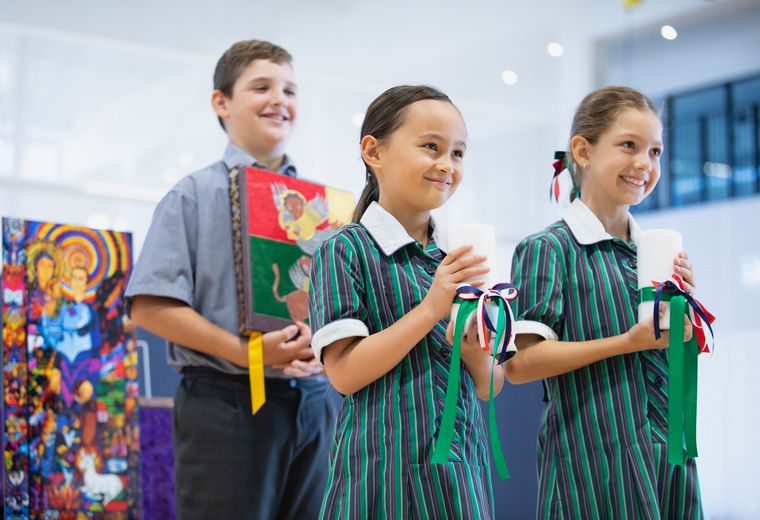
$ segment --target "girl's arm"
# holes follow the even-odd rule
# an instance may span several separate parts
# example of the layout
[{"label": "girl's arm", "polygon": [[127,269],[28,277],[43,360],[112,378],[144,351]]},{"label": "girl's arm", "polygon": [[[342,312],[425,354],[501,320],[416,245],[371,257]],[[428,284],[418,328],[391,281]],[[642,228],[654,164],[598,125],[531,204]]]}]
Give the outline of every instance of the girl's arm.
[{"label": "girl's arm", "polygon": [[[564,374],[604,359],[618,355],[631,353],[644,350],[668,348],[669,331],[663,331],[660,339],[655,341],[653,317],[635,325],[627,333],[602,339],[574,342],[547,340],[536,334],[519,334],[516,339],[518,353],[503,365],[506,377],[512,384],[520,384]],[[685,316],[684,321],[684,337],[687,342],[691,338],[692,330],[691,324]],[[660,306],[660,320],[664,318],[665,306]]]},{"label": "girl's arm", "polygon": [[[328,377],[337,391],[345,395],[354,393],[383,376],[395,367],[433,328],[438,321],[446,317],[450,312],[457,286],[468,278],[485,274],[490,270],[485,267],[473,267],[484,262],[486,258],[481,256],[462,257],[471,251],[472,246],[464,246],[454,250],[446,256],[437,270],[428,293],[420,304],[391,326],[379,332],[363,338],[352,337],[338,340],[325,347],[322,352],[322,357]],[[483,280],[471,284],[475,286],[483,285]]]},{"label": "girl's arm", "polygon": [[[668,348],[669,331],[663,331],[660,340],[655,340],[653,317],[635,325],[626,333],[608,338],[577,342],[566,342],[554,340],[548,340],[537,334],[519,334],[516,339],[518,353],[503,365],[506,378],[513,384],[519,384],[564,374],[610,357],[649,349]],[[695,284],[692,265],[685,252],[680,252],[674,260],[674,271],[680,275],[686,283],[687,290],[694,291]],[[684,337],[687,342],[693,333],[691,323],[685,317],[684,326]],[[660,307],[660,320],[664,318],[665,306]]]}]

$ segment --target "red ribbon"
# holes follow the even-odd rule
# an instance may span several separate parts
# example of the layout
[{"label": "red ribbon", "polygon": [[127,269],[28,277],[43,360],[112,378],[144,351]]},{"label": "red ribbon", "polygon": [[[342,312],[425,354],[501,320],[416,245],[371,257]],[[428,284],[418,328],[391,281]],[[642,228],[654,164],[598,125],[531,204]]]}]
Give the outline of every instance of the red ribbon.
[{"label": "red ribbon", "polygon": [[[709,353],[714,350],[714,336],[711,325],[717,319],[704,306],[686,290],[685,283],[679,275],[673,274],[669,279],[664,282],[653,281],[652,283],[658,294],[664,290],[684,296],[688,305],[689,315],[691,321],[693,325],[693,332],[697,341],[700,353]],[[656,337],[659,330],[659,298],[655,298],[655,318]],[[710,338],[708,341],[707,332],[709,332]]]},{"label": "red ribbon", "polygon": [[554,170],[552,184],[550,188],[550,201],[552,196],[557,203],[559,200],[560,187],[559,182],[559,175],[567,168],[566,153],[565,151],[556,151],[554,155],[555,160],[553,164]]}]

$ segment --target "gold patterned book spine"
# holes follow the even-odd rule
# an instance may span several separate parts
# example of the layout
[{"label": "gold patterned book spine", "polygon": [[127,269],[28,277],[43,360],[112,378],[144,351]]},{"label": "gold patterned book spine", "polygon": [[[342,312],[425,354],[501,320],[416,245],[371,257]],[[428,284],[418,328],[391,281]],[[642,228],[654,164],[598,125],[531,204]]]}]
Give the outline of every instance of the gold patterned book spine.
[{"label": "gold patterned book spine", "polygon": [[241,205],[242,205],[240,191],[241,173],[239,168],[236,167],[231,170],[229,177],[230,185],[230,193],[234,255],[234,261],[236,281],[237,297],[237,302],[239,317],[239,329],[241,335],[246,336],[250,334],[246,322],[246,311],[245,296],[246,292],[243,260],[244,254],[244,243],[245,237],[243,231],[243,223]]}]

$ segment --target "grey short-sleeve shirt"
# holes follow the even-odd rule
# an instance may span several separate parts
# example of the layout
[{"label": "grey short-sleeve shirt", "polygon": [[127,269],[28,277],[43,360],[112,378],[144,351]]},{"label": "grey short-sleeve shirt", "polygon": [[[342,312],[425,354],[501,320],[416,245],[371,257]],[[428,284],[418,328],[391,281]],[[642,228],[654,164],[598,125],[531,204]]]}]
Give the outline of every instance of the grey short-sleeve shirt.
[{"label": "grey short-sleeve shirt", "polygon": [[[177,183],[158,204],[139,258],[134,269],[126,291],[127,298],[142,295],[169,297],[186,303],[211,322],[236,335],[239,331],[231,222],[231,206],[229,196],[229,169],[242,164],[259,166],[252,157],[230,142],[224,153],[223,159],[187,176]],[[227,373],[244,374],[248,371],[223,359],[168,342],[168,364],[179,371],[185,366],[208,366]],[[286,157],[278,173],[295,177],[296,170]],[[265,375],[269,377],[282,377],[282,371],[265,366]]]}]

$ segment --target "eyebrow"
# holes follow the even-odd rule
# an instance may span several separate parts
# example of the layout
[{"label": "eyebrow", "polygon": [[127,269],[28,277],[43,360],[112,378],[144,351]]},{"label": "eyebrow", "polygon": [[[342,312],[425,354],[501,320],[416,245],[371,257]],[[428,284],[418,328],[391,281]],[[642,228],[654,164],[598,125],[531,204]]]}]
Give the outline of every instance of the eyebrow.
[{"label": "eyebrow", "polygon": [[[440,134],[433,132],[429,133],[427,133],[419,136],[419,139],[431,139],[444,140],[444,137]],[[455,144],[460,146],[466,149],[467,147],[466,143],[460,140],[455,142]]]},{"label": "eyebrow", "polygon": [[[628,132],[629,133],[620,134],[617,138],[631,137],[636,139],[643,140],[643,138],[637,134]],[[665,145],[660,141],[656,141],[655,144],[661,148]]]}]

